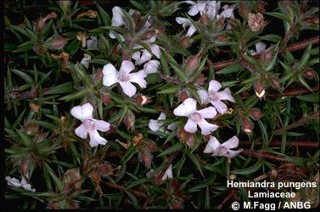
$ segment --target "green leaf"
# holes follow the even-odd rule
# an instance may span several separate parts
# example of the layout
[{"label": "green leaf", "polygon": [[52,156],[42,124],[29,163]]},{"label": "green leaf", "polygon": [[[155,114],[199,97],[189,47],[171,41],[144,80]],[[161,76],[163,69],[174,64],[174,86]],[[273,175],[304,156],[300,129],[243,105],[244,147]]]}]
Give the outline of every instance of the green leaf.
[{"label": "green leaf", "polygon": [[167,94],[179,92],[177,91],[180,89],[178,85],[166,84],[166,85],[158,89],[161,90],[156,93],[158,94]]},{"label": "green leaf", "polygon": [[195,165],[199,171],[202,176],[204,177],[204,174],[203,174],[201,166],[198,160],[195,156],[194,154],[189,154],[188,156]]},{"label": "green leaf", "polygon": [[91,89],[87,88],[85,89],[84,89],[76,93],[70,94],[59,99],[59,100],[70,101],[72,100],[81,98],[87,95],[88,94],[93,93]]},{"label": "green leaf", "polygon": [[33,80],[29,75],[22,71],[15,69],[11,69],[11,71],[20,77],[26,82],[32,84],[33,82]]},{"label": "green leaf", "polygon": [[228,66],[224,68],[217,72],[215,73],[220,74],[228,74],[238,72],[241,70],[241,67],[239,63],[235,63],[233,64]]},{"label": "green leaf", "polygon": [[69,82],[61,84],[57,86],[56,86],[44,93],[44,95],[58,94],[65,93],[71,93],[73,90],[73,84],[72,82]]},{"label": "green leaf", "polygon": [[101,19],[101,22],[103,22],[98,24],[105,26],[110,25],[110,18],[107,12],[99,5],[98,6],[98,13],[99,11],[98,15],[99,13],[98,19],[99,17],[99,23],[100,21]]},{"label": "green leaf", "polygon": [[319,102],[319,95],[318,93],[315,93],[311,94],[300,96],[295,97],[303,101],[317,103],[315,102]]},{"label": "green leaf", "polygon": [[278,18],[286,22],[290,22],[289,16],[288,18],[285,14],[274,12],[265,12],[265,14]]},{"label": "green leaf", "polygon": [[300,70],[306,65],[310,57],[310,51],[312,47],[312,45],[310,42],[304,53],[298,65],[297,69]]},{"label": "green leaf", "polygon": [[263,36],[259,37],[259,39],[269,41],[278,42],[282,40],[282,37],[278,35],[274,34],[270,34]]},{"label": "green leaf", "polygon": [[241,175],[248,175],[254,173],[260,169],[262,164],[261,163],[259,160],[257,163],[252,166],[248,167],[249,168],[240,169],[232,171],[231,172],[231,173]]},{"label": "green leaf", "polygon": [[176,144],[172,146],[160,153],[157,157],[163,156],[177,151],[181,150],[181,146],[180,143],[176,143]]}]

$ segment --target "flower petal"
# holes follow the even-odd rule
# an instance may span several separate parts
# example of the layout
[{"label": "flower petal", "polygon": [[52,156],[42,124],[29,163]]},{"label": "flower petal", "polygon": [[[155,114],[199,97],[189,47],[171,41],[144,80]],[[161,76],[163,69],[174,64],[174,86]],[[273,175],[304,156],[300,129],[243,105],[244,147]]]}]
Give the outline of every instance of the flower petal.
[{"label": "flower petal", "polygon": [[201,129],[201,134],[204,135],[208,135],[210,134],[217,129],[218,129],[218,126],[214,124],[208,123],[204,118],[203,120],[197,123]]},{"label": "flower petal", "polygon": [[142,88],[146,88],[147,83],[144,78],[148,75],[144,72],[146,71],[141,70],[141,71],[135,73],[131,73],[130,76],[130,81],[136,83]]},{"label": "flower petal", "polygon": [[205,104],[209,102],[208,99],[208,92],[203,90],[198,90],[197,92],[201,101],[201,104]]},{"label": "flower petal", "polygon": [[173,115],[180,116],[187,116],[187,117],[193,112],[196,110],[196,104],[197,104],[195,99],[191,98],[188,98],[184,100],[182,104],[181,104],[176,108],[175,108],[173,112],[175,114]]},{"label": "flower petal", "polygon": [[186,36],[190,37],[197,31],[196,27],[192,24],[190,24],[190,26],[187,32]]},{"label": "flower petal", "polygon": [[209,84],[208,92],[209,91],[217,91],[221,88],[221,84],[217,81],[215,80],[211,80]]},{"label": "flower petal", "polygon": [[133,53],[131,57],[133,59],[136,61],[135,64],[138,65],[137,62],[140,58],[141,56],[141,52],[139,51],[137,51]]},{"label": "flower petal", "polygon": [[130,61],[129,60],[126,60],[122,61],[122,62],[119,72],[124,72],[122,73],[129,74],[132,70],[136,69],[135,68],[134,64]]},{"label": "flower petal", "polygon": [[94,147],[100,145],[98,144],[103,145],[105,145],[108,141],[99,135],[98,131],[96,130],[92,130],[94,131],[90,131],[89,134],[90,138],[90,142],[89,143],[91,147]]},{"label": "flower petal", "polygon": [[228,149],[235,148],[239,145],[239,139],[235,136],[233,136],[233,137],[224,142],[221,146],[222,146]]},{"label": "flower petal", "polygon": [[108,86],[110,86],[116,83],[117,81],[118,83],[117,74],[118,76],[118,71],[116,69],[113,65],[109,63],[110,64],[105,65],[103,68],[103,85]]},{"label": "flower petal", "polygon": [[220,114],[222,114],[226,113],[227,109],[228,109],[226,104],[219,100],[215,100],[217,101],[211,101],[211,103],[216,109]]},{"label": "flower petal", "polygon": [[105,132],[110,130],[110,124],[107,122],[103,120],[101,120],[93,119],[95,126],[96,129],[100,131]]},{"label": "flower petal", "polygon": [[204,153],[212,153],[221,145],[219,141],[218,141],[216,137],[212,136],[210,136],[210,139],[206,146],[204,150]]},{"label": "flower petal", "polygon": [[112,26],[120,26],[124,24],[125,24],[123,17],[123,13],[121,8],[117,6],[115,6],[114,8],[113,6],[112,13],[113,14],[112,21]]},{"label": "flower petal", "polygon": [[220,100],[227,100],[231,102],[235,102],[235,100],[232,95],[231,92],[232,91],[228,88],[225,88],[223,91],[219,92],[218,91],[220,98]]},{"label": "flower petal", "polygon": [[258,54],[259,54],[263,52],[266,48],[267,45],[265,43],[261,42],[257,42],[255,45],[257,55]]},{"label": "flower petal", "polygon": [[163,123],[163,121],[151,119],[150,121],[149,119],[149,123],[148,125],[149,129],[153,131],[157,131],[162,127]]},{"label": "flower petal", "polygon": [[90,103],[86,103],[81,106],[76,106],[72,108],[70,112],[72,116],[73,116],[78,119],[82,121],[86,119],[90,119],[92,118],[93,108],[91,104]]},{"label": "flower petal", "polygon": [[134,96],[136,94],[136,90],[137,90],[135,86],[130,82],[119,82],[122,89],[124,93],[130,97]]},{"label": "flower petal", "polygon": [[191,21],[189,19],[180,17],[178,17],[175,19],[178,24],[183,25],[181,26],[185,29],[187,26],[191,26]]},{"label": "flower petal", "polygon": [[89,66],[89,62],[91,61],[91,56],[90,55],[85,53],[83,58],[80,63],[80,64],[84,65],[87,70]]},{"label": "flower petal", "polygon": [[190,119],[188,119],[188,120],[184,127],[185,131],[189,132],[190,133],[195,133],[197,130],[197,124]]},{"label": "flower petal", "polygon": [[155,73],[157,72],[160,65],[160,62],[156,60],[152,60],[148,61],[148,62],[144,64],[143,70],[148,74]]},{"label": "flower petal", "polygon": [[171,163],[167,169],[166,169],[165,173],[164,173],[162,178],[161,181],[163,181],[167,179],[169,179],[173,177],[172,166],[172,165]]},{"label": "flower petal", "polygon": [[156,56],[159,60],[160,56],[160,49],[159,45],[155,44],[151,44],[150,47],[151,51],[155,57]]},{"label": "flower petal", "polygon": [[158,118],[158,120],[165,120],[166,118],[166,114],[163,112],[161,112]]},{"label": "flower petal", "polygon": [[243,150],[244,149],[240,149],[240,150],[235,151],[233,150],[229,150],[227,154],[228,155],[224,155],[229,158],[233,158],[240,154]]},{"label": "flower petal", "polygon": [[7,182],[8,185],[11,186],[16,187],[20,187],[21,185],[21,183],[18,179],[9,177],[10,176],[6,176],[5,178]]},{"label": "flower petal", "polygon": [[217,113],[215,108],[213,107],[209,107],[205,108],[201,110],[198,111],[199,114],[204,118],[209,118],[211,119],[215,117]]},{"label": "flower petal", "polygon": [[86,139],[88,135],[88,133],[83,124],[80,125],[80,126],[75,129],[75,134],[81,138],[84,139]]},{"label": "flower petal", "polygon": [[142,50],[142,54],[141,56],[136,62],[137,65],[140,65],[148,61],[152,58],[152,55],[148,50],[144,49]]}]

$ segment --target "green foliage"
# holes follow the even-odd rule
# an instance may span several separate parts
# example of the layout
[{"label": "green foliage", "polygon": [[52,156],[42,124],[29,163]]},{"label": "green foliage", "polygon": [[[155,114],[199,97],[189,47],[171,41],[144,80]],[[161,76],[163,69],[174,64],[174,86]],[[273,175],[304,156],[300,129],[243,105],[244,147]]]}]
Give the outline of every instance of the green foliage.
[{"label": "green foliage", "polygon": [[[262,179],[275,182],[290,181],[316,181],[319,170],[319,68],[319,9],[309,1],[270,2],[270,7],[258,1],[222,1],[212,17],[203,11],[195,16],[190,14],[191,3],[181,1],[152,1],[132,0],[128,2],[118,1],[21,1],[4,1],[4,141],[4,175],[18,180],[21,186],[5,185],[5,200],[10,209],[97,209],[126,208],[159,209],[229,209],[231,201],[248,201],[247,189],[243,188],[228,188],[226,182],[228,178],[238,181],[258,181]],[[100,136],[108,141],[105,145],[92,146],[91,137],[80,138],[75,131],[81,124],[93,135],[90,127],[70,113],[71,109],[89,102],[93,107],[92,119],[107,121],[111,129],[98,130]],[[186,130],[186,121],[203,109],[217,106],[216,101],[229,90],[235,101],[222,100],[228,110],[222,114],[218,111],[215,117],[205,119],[208,123],[218,125],[218,129],[207,135],[202,135],[199,127],[195,133]],[[244,149],[238,156],[230,158],[220,149],[214,152],[221,157],[203,152],[213,135],[221,144],[233,136],[240,138],[237,149]],[[124,60],[133,61],[134,67],[129,78],[136,91],[131,97],[124,88],[129,80],[119,73]],[[197,102],[195,111],[185,117],[175,115],[175,109],[188,98],[192,98]],[[212,102],[204,101],[198,90],[207,91],[213,79],[222,85],[218,92],[209,93]],[[246,11],[255,14],[261,13],[265,20],[258,30],[253,30]],[[303,189],[295,191],[303,201],[316,199],[317,189]],[[147,65],[143,58],[159,63],[159,68],[152,64],[151,73],[146,73]],[[233,15],[224,17],[225,6],[234,7]],[[107,74],[107,64],[113,65],[118,74]],[[267,48],[259,51],[255,47],[258,42],[264,42]],[[158,131],[151,128],[151,120],[160,125]],[[184,18],[187,22],[181,25],[176,22],[177,17]],[[24,179],[36,192],[22,186]],[[143,79],[146,85],[137,78],[142,72],[146,75]],[[186,36],[191,24],[195,32]],[[106,85],[115,76],[118,82]],[[118,14],[112,14],[115,6],[119,6]],[[157,118],[163,112],[167,118]]]}]

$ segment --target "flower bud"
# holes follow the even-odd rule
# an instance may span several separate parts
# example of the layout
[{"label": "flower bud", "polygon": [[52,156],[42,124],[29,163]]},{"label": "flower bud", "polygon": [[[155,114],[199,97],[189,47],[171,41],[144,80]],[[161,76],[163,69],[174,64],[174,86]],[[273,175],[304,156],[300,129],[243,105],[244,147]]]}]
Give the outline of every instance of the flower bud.
[{"label": "flower bud", "polygon": [[260,61],[264,64],[266,64],[271,61],[273,57],[273,53],[272,49],[270,49],[268,50],[263,52],[260,56]]},{"label": "flower bud", "polygon": [[257,8],[259,12],[265,12],[265,8],[266,4],[264,1],[259,1],[257,4]]},{"label": "flower bud", "polygon": [[23,128],[25,133],[29,135],[35,135],[33,134],[37,133],[38,129],[39,129],[39,125],[28,121],[24,124]]},{"label": "flower bud", "polygon": [[205,14],[204,13],[200,16],[199,21],[199,22],[206,26],[208,25],[210,21],[209,17]]},{"label": "flower bud", "polygon": [[223,43],[227,41],[229,38],[229,36],[225,34],[221,34],[216,37],[216,41]]},{"label": "flower bud", "polygon": [[242,129],[246,134],[251,135],[253,131],[254,127],[253,123],[247,118],[243,118],[242,121]]},{"label": "flower bud", "polygon": [[135,116],[132,112],[128,112],[125,117],[123,121],[126,127],[131,130],[134,130],[135,126]]},{"label": "flower bud", "polygon": [[179,100],[182,101],[183,101],[189,97],[189,92],[186,90],[184,89],[180,91],[179,96]]},{"label": "flower bud", "polygon": [[188,73],[194,70],[198,67],[200,62],[199,53],[195,55],[193,55],[188,57],[186,62],[185,71]]},{"label": "flower bud", "polygon": [[231,180],[235,180],[237,177],[237,175],[235,174],[230,174],[229,179]]},{"label": "flower bud", "polygon": [[89,38],[89,37],[86,32],[79,32],[76,37],[80,42],[81,40],[82,47],[85,48],[86,46],[86,39]]},{"label": "flower bud", "polygon": [[48,20],[54,18],[52,19],[56,19],[57,17],[57,13],[53,12],[49,13],[48,15],[43,18],[41,17],[37,20],[36,25],[36,29],[39,30],[43,29],[45,25],[45,22]]},{"label": "flower bud", "polygon": [[150,101],[151,98],[147,96],[143,95],[139,95],[137,96],[136,96],[135,100],[137,104],[140,104],[138,105],[142,106],[152,101]]},{"label": "flower bud", "polygon": [[271,84],[274,89],[280,89],[281,87],[280,83],[278,78],[274,76],[271,76]]},{"label": "flower bud", "polygon": [[62,36],[57,36],[57,37],[53,39],[48,43],[48,47],[53,50],[59,50],[63,49],[66,44],[68,43],[68,39],[67,39]]},{"label": "flower bud", "polygon": [[304,71],[303,76],[308,79],[311,80],[315,79],[317,75],[315,71],[312,69],[308,69]]},{"label": "flower bud", "polygon": [[106,92],[100,91],[101,99],[104,104],[107,105],[112,101],[111,99],[111,95],[110,94]]},{"label": "flower bud", "polygon": [[192,43],[193,41],[194,40],[189,37],[187,35],[186,37],[182,37],[184,38],[180,41],[180,45],[184,48],[188,48]]},{"label": "flower bud", "polygon": [[248,2],[242,1],[243,2],[239,2],[239,13],[244,19],[244,17],[248,17],[249,11]]},{"label": "flower bud", "polygon": [[195,79],[194,84],[202,86],[200,85],[203,85],[207,78],[202,74],[199,74],[197,78]]},{"label": "flower bud", "polygon": [[140,152],[139,157],[140,160],[146,168],[150,168],[151,167],[151,163],[153,158],[152,154],[146,150],[142,150],[142,152]]},{"label": "flower bud", "polygon": [[270,175],[270,179],[272,180],[276,180],[278,176],[278,171],[276,169],[272,169]]},{"label": "flower bud", "polygon": [[250,108],[249,111],[249,115],[256,120],[259,120],[263,115],[260,110],[261,109],[255,108]]},{"label": "flower bud", "polygon": [[30,101],[29,106],[31,110],[32,111],[36,113],[38,113],[40,108],[40,106],[32,102],[31,103]]},{"label": "flower bud", "polygon": [[263,98],[265,94],[265,89],[264,84],[260,81],[258,81],[254,83],[254,88],[256,96],[258,96],[261,100],[262,96]]},{"label": "flower bud", "polygon": [[77,17],[77,18],[86,17],[92,18],[96,18],[98,14],[97,11],[89,10],[88,11],[80,13]]},{"label": "flower bud", "polygon": [[260,31],[264,28],[264,18],[262,14],[260,13],[255,14],[253,13],[249,13],[248,16],[248,24],[251,30],[251,31],[255,32]]}]

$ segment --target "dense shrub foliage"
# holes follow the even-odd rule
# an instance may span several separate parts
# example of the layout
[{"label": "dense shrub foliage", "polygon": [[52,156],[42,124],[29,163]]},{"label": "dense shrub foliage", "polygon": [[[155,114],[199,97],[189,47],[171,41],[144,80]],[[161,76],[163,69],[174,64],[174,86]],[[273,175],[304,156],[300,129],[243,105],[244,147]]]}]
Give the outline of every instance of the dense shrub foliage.
[{"label": "dense shrub foliage", "polygon": [[309,201],[312,208],[319,205],[319,18],[318,1],[113,1],[4,1],[4,88],[5,206],[9,208],[64,209],[156,208],[169,209],[214,209],[229,208],[233,201],[249,201],[248,191],[267,191],[260,188],[232,188],[226,184],[229,179],[239,182],[315,182],[318,187],[300,188],[285,187],[278,191],[295,193],[295,198],[287,197],[283,199],[288,202]]}]

